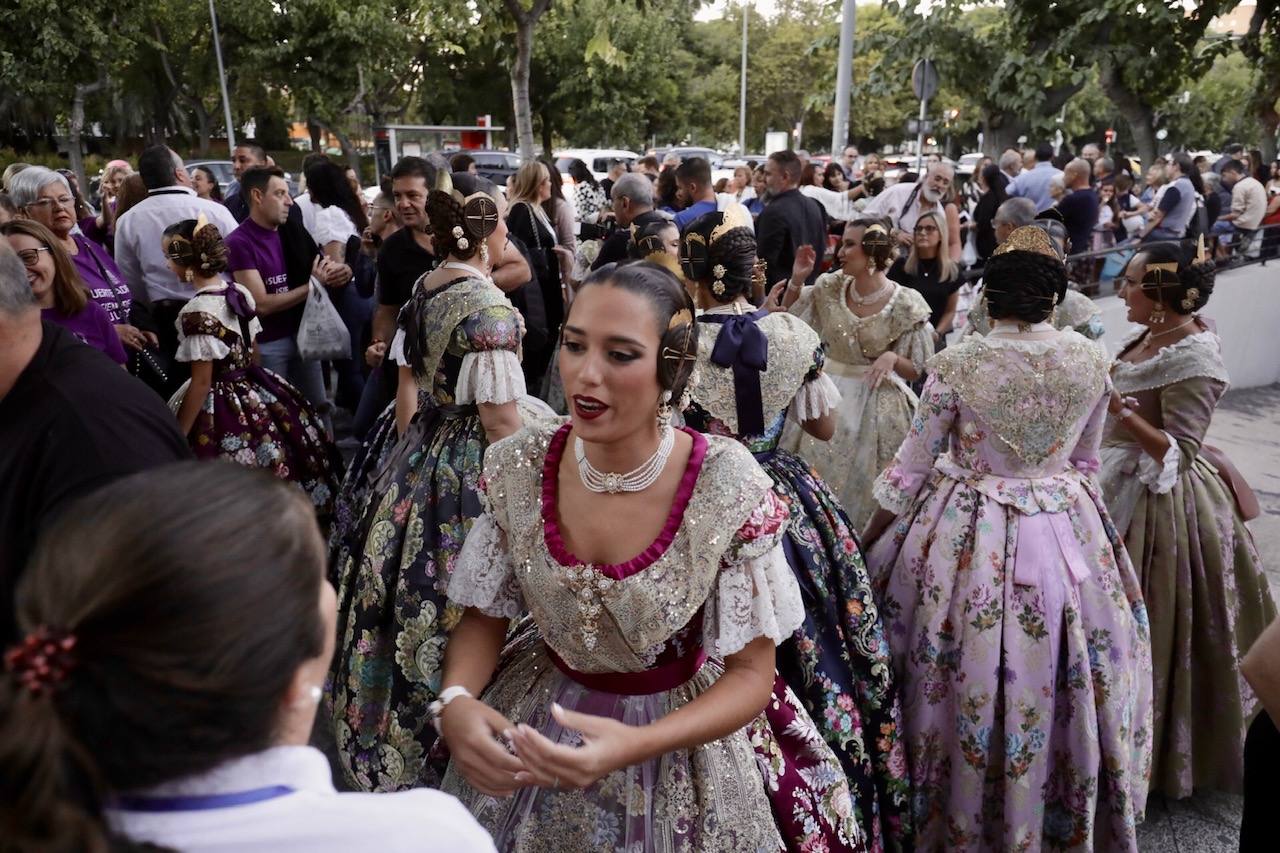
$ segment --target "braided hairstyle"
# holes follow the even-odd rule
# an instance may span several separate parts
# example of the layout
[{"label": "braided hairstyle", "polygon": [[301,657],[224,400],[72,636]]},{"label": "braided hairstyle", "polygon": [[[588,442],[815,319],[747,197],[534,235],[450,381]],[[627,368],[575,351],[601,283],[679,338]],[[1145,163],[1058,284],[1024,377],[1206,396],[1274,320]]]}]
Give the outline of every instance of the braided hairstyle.
[{"label": "braided hairstyle", "polygon": [[163,233],[163,242],[166,254],[177,266],[194,271],[205,277],[217,276],[228,269],[228,251],[222,235],[216,225],[208,222],[196,231],[198,221],[194,219],[184,219],[167,227]]},{"label": "braided hairstyle", "polygon": [[890,268],[897,255],[896,241],[892,237],[893,226],[890,218],[879,216],[862,216],[848,222],[846,230],[850,228],[864,228],[860,243],[861,249],[871,262],[874,271],[884,271]]},{"label": "braided hairstyle", "polygon": [[989,258],[984,269],[984,290],[991,319],[1009,319],[1030,323],[1042,322],[1049,318],[1055,306],[1062,304],[1068,282],[1065,268],[1061,261],[1044,254],[1028,251],[1009,251]]},{"label": "braided hairstyle", "polygon": [[631,240],[628,245],[628,257],[634,260],[643,260],[653,253],[666,251],[663,235],[673,228],[678,233],[678,228],[673,221],[655,212],[646,212],[636,217],[631,226]]},{"label": "braided hairstyle", "polygon": [[696,309],[691,297],[674,273],[659,264],[646,261],[607,264],[592,272],[582,283],[579,292],[591,286],[612,286],[640,295],[650,303],[655,314],[660,341],[656,366],[659,385],[671,393],[673,403],[682,396],[695,366],[699,338],[696,326]]},{"label": "braided hairstyle", "polygon": [[[463,204],[453,194],[437,189],[431,189],[424,206],[438,256],[452,255],[460,260],[468,260],[478,253],[485,236],[474,234],[468,225]],[[450,175],[455,190],[465,198],[479,192],[495,197],[496,191],[491,181],[465,172],[455,172]],[[465,240],[465,247],[460,244]]]},{"label": "braided hairstyle", "polygon": [[747,227],[735,227],[722,234],[713,242],[711,238],[712,232],[724,222],[724,212],[718,211],[703,215],[689,225],[683,233],[681,241],[681,264],[686,277],[707,289],[715,301],[722,303],[732,302],[741,294],[750,294],[756,275],[756,240],[753,232]]},{"label": "braided hairstyle", "polygon": [[[1199,310],[1208,302],[1215,284],[1216,268],[1212,261],[1196,262],[1194,256],[1188,257],[1189,246],[1171,241],[1153,243],[1143,246],[1130,262],[1143,264],[1136,269],[1141,274],[1145,266],[1141,287],[1147,297],[1178,314],[1191,314]],[[1149,268],[1156,264],[1176,264],[1176,273],[1163,267]]]}]

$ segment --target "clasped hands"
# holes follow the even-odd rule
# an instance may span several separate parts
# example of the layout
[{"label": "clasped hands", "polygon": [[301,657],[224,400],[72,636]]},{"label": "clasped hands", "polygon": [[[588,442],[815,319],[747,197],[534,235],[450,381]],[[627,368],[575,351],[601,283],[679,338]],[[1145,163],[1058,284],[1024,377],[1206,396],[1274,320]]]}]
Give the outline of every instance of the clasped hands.
[{"label": "clasped hands", "polygon": [[639,762],[643,756],[636,751],[637,729],[609,718],[566,710],[553,703],[551,713],[558,725],[581,733],[582,746],[572,746],[556,743],[525,724],[514,725],[501,714],[481,701],[470,697],[460,697],[450,702],[440,717],[441,734],[449,748],[456,769],[475,789],[490,796],[505,797],[524,787],[585,788],[617,769]]}]

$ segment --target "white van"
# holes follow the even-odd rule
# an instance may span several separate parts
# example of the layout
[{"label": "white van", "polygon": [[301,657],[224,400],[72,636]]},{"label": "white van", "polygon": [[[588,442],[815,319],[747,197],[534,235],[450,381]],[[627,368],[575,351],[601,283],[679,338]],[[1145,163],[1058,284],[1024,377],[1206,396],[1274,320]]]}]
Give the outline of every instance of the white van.
[{"label": "white van", "polygon": [[574,158],[582,160],[597,179],[601,180],[607,177],[612,161],[619,160],[625,162],[630,167],[642,156],[632,151],[620,149],[566,149],[555,153],[555,164],[564,177],[566,183],[570,182],[567,169]]}]

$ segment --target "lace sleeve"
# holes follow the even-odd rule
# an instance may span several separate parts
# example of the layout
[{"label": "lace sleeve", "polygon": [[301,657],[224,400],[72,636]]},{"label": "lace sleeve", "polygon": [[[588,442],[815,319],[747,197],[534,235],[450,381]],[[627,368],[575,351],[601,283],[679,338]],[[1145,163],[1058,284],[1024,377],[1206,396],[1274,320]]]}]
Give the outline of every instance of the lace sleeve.
[{"label": "lace sleeve", "polygon": [[945,446],[947,437],[956,418],[958,404],[956,392],[934,373],[926,382],[908,433],[889,467],[877,477],[873,487],[873,495],[882,507],[900,515],[907,511],[932,470],[934,462]]},{"label": "lace sleeve", "polygon": [[923,375],[926,362],[933,356],[935,351],[932,326],[926,319],[914,325],[894,342],[892,349],[896,354],[908,359],[919,373]]},{"label": "lace sleeve", "polygon": [[526,394],[526,386],[521,366],[515,353],[505,350],[489,350],[480,352],[467,353],[463,358],[456,388],[455,399],[458,404],[482,403],[491,404],[503,404],[517,399]]},{"label": "lace sleeve", "polygon": [[176,350],[175,359],[181,362],[214,361],[226,358],[230,353],[230,347],[224,342],[213,336],[205,334],[194,334],[184,338]]},{"label": "lace sleeve", "polygon": [[1096,474],[1100,467],[1100,444],[1105,425],[1112,386],[1109,377],[1103,394],[1088,418],[1070,458],[1072,466],[1077,470],[1087,474]]},{"label": "lace sleeve", "polygon": [[399,366],[408,366],[404,351],[404,346],[406,335],[404,329],[398,328],[388,348],[386,356],[393,363]]},{"label": "lace sleeve", "polygon": [[465,607],[474,607],[490,617],[516,619],[525,611],[522,595],[513,569],[506,535],[487,509],[474,522],[468,534],[451,575],[447,595],[454,602]]},{"label": "lace sleeve", "polygon": [[736,535],[726,554],[704,615],[704,647],[721,657],[733,654],[758,637],[769,637],[776,645],[788,638],[804,620],[804,607],[799,588],[785,555],[782,544],[788,519],[786,507],[771,490]]}]

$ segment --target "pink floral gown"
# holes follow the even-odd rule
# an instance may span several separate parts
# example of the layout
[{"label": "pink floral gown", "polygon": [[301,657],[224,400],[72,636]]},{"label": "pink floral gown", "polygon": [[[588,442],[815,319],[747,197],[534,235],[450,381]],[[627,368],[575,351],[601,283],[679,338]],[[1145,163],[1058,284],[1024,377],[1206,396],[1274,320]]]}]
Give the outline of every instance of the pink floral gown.
[{"label": "pink floral gown", "polygon": [[970,338],[934,357],[912,429],[874,489],[881,505],[898,513],[898,520],[871,548],[867,560],[882,596],[882,615],[902,687],[904,724],[914,790],[914,815],[919,850],[1136,850],[1135,829],[1144,812],[1151,758],[1151,664],[1147,618],[1136,573],[1107,514],[1094,479],[1109,390],[1106,354],[1072,330],[1044,342]]}]

